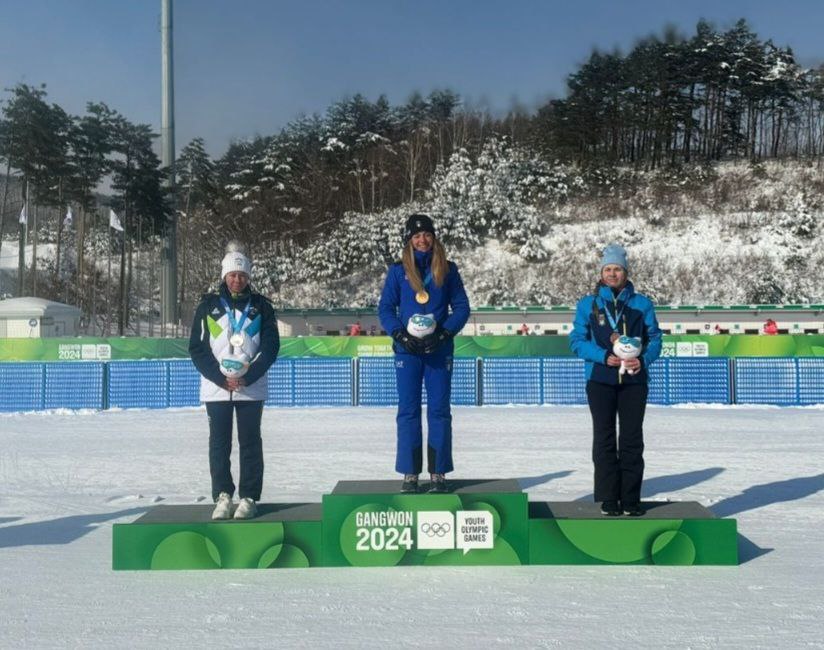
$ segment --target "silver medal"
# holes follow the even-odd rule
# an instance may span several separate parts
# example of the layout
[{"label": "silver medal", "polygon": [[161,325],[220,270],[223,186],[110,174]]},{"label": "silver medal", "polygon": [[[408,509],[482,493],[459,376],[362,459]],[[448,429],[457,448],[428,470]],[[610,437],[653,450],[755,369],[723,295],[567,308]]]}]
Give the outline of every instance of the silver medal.
[{"label": "silver medal", "polygon": [[237,347],[242,347],[245,341],[245,336],[243,332],[234,332],[230,337],[229,341],[232,346]]}]

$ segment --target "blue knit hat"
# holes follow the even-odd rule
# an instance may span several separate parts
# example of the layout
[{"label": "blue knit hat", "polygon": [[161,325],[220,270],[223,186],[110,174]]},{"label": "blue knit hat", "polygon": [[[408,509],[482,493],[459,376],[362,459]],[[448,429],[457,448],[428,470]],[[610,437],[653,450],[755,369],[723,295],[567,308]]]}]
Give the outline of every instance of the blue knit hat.
[{"label": "blue knit hat", "polygon": [[614,264],[620,266],[628,272],[627,251],[620,245],[615,243],[607,245],[603,252],[600,267],[602,270],[606,265]]}]

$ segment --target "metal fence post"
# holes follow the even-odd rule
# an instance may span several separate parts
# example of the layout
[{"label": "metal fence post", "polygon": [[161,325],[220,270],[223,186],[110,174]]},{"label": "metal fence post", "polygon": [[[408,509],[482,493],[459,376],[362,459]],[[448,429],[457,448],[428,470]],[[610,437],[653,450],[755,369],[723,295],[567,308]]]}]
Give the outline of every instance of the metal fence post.
[{"label": "metal fence post", "polygon": [[110,375],[109,362],[103,362],[102,387],[102,391],[103,393],[101,402],[103,410],[109,410],[109,389]]},{"label": "metal fence post", "polygon": [[479,357],[476,360],[476,406],[483,406],[483,358]]},{"label": "metal fence post", "polygon": [[40,406],[40,410],[45,410],[46,390],[46,364],[42,362],[41,367],[41,385]]},{"label": "metal fence post", "polygon": [[351,365],[352,365],[351,404],[353,406],[359,406],[359,393],[360,371],[360,361],[359,357],[353,357]]}]

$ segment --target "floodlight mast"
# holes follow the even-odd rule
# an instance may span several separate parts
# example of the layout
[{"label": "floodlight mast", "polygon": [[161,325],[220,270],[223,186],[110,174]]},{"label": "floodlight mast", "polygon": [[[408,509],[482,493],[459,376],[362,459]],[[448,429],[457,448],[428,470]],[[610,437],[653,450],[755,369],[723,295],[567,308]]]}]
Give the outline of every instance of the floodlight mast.
[{"label": "floodlight mast", "polygon": [[161,0],[162,93],[161,140],[161,163],[168,171],[167,183],[172,204],[171,213],[165,224],[163,235],[161,258],[161,314],[162,330],[169,324],[176,324],[179,318],[177,299],[177,250],[176,241],[177,217],[174,198],[175,180],[174,166],[175,160],[174,129],[173,36],[173,0]]}]

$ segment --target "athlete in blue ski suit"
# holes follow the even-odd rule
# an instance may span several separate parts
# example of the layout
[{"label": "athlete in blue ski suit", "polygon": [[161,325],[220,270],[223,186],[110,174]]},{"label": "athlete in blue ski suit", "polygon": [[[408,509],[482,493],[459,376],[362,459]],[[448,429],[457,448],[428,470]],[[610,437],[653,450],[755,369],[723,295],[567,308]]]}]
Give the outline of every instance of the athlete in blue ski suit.
[{"label": "athlete in blue ski suit", "polygon": [[[444,250],[435,237],[431,219],[425,215],[412,215],[407,223],[404,240],[407,258],[414,263],[425,285],[423,293],[427,299],[422,303],[416,299],[416,292],[406,275],[402,261],[389,266],[378,308],[382,328],[393,336],[398,395],[396,471],[406,475],[418,475],[422,470],[422,434],[421,411],[422,385],[426,385],[428,438],[427,450],[428,470],[431,475],[442,475],[453,470],[450,397],[452,364],[454,345],[452,339],[466,324],[470,311],[469,303],[457,266],[451,261],[441,286],[437,286],[432,274],[433,256],[440,246],[441,256]],[[436,331],[423,339],[416,339],[407,333],[408,320],[415,314],[432,314],[437,325]],[[432,235],[433,247],[426,251],[413,248],[412,237],[424,232]]]},{"label": "athlete in blue ski suit", "polygon": [[[601,276],[595,294],[584,296],[577,305],[573,329],[570,335],[570,347],[575,355],[586,361],[587,396],[593,422],[594,500],[602,502],[602,512],[609,515],[628,514],[641,515],[640,502],[644,466],[643,422],[648,392],[648,368],[660,355],[662,338],[651,299],[635,292],[633,284],[627,280],[627,255],[622,247],[611,243],[604,251],[601,264]],[[621,335],[640,337],[643,349],[637,361],[637,374],[619,374],[620,360],[613,353],[613,338]],[[616,439],[616,417],[619,424],[620,436]]]}]

